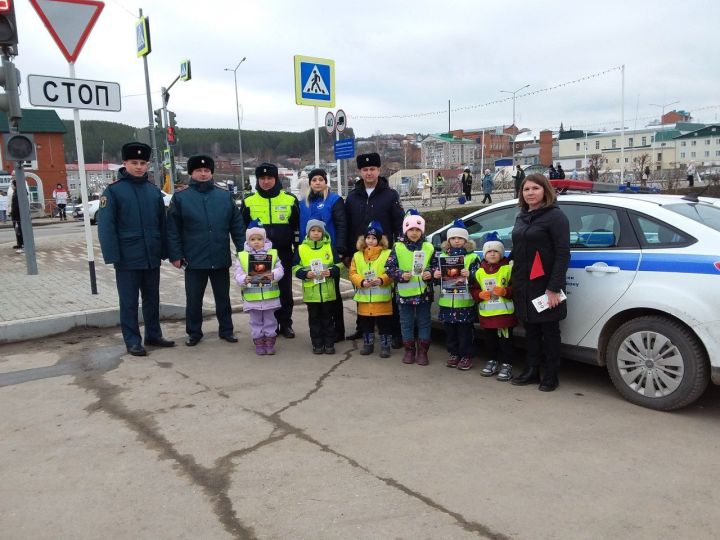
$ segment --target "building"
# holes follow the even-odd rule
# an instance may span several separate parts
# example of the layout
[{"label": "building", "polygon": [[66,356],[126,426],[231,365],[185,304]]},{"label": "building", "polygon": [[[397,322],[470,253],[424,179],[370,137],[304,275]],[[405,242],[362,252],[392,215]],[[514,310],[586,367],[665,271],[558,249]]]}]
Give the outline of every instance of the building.
[{"label": "building", "polygon": [[[27,134],[33,134],[35,143],[36,159],[31,162],[25,162],[24,168],[30,194],[31,202],[49,214],[52,204],[52,193],[58,183],[67,186],[66,177],[64,142],[65,126],[54,110],[29,109],[22,109],[23,117],[19,123],[19,132]],[[3,113],[0,117],[0,132],[9,133],[9,126],[6,117]],[[14,170],[14,163],[6,160],[4,156],[0,156],[3,169],[9,172]],[[0,189],[7,186],[0,183]]]},{"label": "building", "polygon": [[681,122],[691,122],[692,118],[689,112],[681,111],[674,110],[664,114],[661,118],[661,125],[671,124],[675,124]]},{"label": "building", "polygon": [[720,124],[712,124],[693,131],[678,135],[673,139],[676,146],[676,163],[678,167],[686,167],[693,161],[695,165],[706,166],[716,166],[720,165]]},{"label": "building", "polygon": [[[89,196],[101,194],[105,187],[117,179],[117,171],[122,167],[120,165],[105,162],[101,163],[85,163],[85,169]],[[72,198],[77,200],[81,198],[81,187],[79,169],[79,164],[67,164],[66,168],[67,188]]]},{"label": "building", "polygon": [[424,139],[421,143],[421,160],[423,168],[440,169],[451,169],[468,166],[474,163],[477,147],[478,145],[472,140],[464,138],[457,138],[450,134],[431,134]]}]

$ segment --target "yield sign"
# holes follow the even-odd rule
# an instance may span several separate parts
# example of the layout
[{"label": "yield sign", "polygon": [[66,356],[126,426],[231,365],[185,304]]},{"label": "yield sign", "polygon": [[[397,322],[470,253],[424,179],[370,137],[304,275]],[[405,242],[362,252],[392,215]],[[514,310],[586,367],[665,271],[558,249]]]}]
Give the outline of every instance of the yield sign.
[{"label": "yield sign", "polygon": [[104,7],[104,2],[93,0],[29,0],[69,63],[74,63],[80,52],[95,23]]}]

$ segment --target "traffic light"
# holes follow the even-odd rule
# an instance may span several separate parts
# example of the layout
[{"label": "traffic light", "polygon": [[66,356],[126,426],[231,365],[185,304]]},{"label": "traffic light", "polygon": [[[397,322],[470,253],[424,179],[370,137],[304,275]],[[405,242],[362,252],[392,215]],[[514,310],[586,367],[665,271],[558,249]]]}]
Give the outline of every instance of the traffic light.
[{"label": "traffic light", "polygon": [[173,127],[168,127],[166,131],[166,134],[168,143],[172,143],[171,144],[175,142],[175,131]]},{"label": "traffic light", "polygon": [[8,56],[12,56],[17,55],[17,47],[18,41],[15,11],[13,0],[0,0],[0,47],[6,52]]},{"label": "traffic light", "polygon": [[10,161],[31,161],[36,159],[34,136],[29,134],[7,133],[3,135],[3,154],[5,158]]},{"label": "traffic light", "polygon": [[0,69],[0,86],[4,87],[7,93],[0,95],[0,111],[6,111],[10,125],[15,125],[18,120],[22,118],[22,112],[19,97],[18,87],[20,78],[20,74],[11,61],[3,59],[2,64],[2,69]]},{"label": "traffic light", "polygon": [[161,128],[163,127],[163,120],[162,109],[156,109],[158,110],[154,110],[155,120],[156,125]]},{"label": "traffic light", "polygon": [[172,111],[168,111],[169,125],[169,127],[176,128],[177,126],[176,118],[176,114]]}]

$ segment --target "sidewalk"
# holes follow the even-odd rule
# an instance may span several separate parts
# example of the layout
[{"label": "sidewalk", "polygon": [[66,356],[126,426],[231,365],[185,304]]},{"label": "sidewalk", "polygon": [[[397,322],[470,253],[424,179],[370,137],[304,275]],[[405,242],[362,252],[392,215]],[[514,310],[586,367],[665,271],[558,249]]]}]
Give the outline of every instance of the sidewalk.
[{"label": "sidewalk", "polygon": [[[36,239],[38,275],[27,275],[25,256],[14,252],[8,243],[0,244],[0,258],[3,270],[0,291],[0,344],[47,336],[63,332],[76,327],[109,327],[119,325],[119,307],[113,266],[104,264],[97,239],[97,228],[93,226],[96,277],[98,294],[91,294],[89,269],[85,241],[75,233],[68,242],[68,235]],[[184,273],[164,261],[161,267],[160,287],[161,319],[166,320],[184,319],[185,313]],[[242,311],[242,300],[239,287],[231,282],[231,302],[234,312]],[[215,307],[209,283],[204,299],[205,315],[213,315]],[[301,287],[299,280],[293,280],[293,291],[296,304],[303,302]],[[352,294],[352,285],[343,279],[341,287],[344,298]]]}]

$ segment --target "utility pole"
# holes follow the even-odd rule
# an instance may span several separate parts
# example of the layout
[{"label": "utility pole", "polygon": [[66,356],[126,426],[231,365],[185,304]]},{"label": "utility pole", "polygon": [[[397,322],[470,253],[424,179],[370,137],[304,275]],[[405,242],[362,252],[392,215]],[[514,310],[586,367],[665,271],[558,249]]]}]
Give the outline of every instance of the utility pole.
[{"label": "utility pole", "polygon": [[[150,52],[150,48],[147,46],[147,52],[143,51],[141,53],[143,60],[144,72],[145,78],[146,96],[148,112],[148,127],[149,135],[152,147],[152,153],[154,157],[154,167],[155,173],[154,177],[155,183],[161,189],[163,184],[161,164],[155,131],[155,124],[153,118],[153,113],[147,56]],[[146,34],[146,39],[149,43],[149,22],[147,22],[147,18],[143,18],[143,11],[139,8],[140,25],[145,25],[144,30]]]},{"label": "utility pole", "polygon": [[237,71],[240,66],[247,58],[243,57],[234,69],[226,68],[223,70],[228,71],[232,71],[234,75],[234,79],[236,103],[236,108],[238,131],[239,154],[240,158],[241,195],[241,199],[244,203],[245,184],[244,173],[244,165],[241,132],[241,124],[239,100],[238,96],[237,77]]}]

